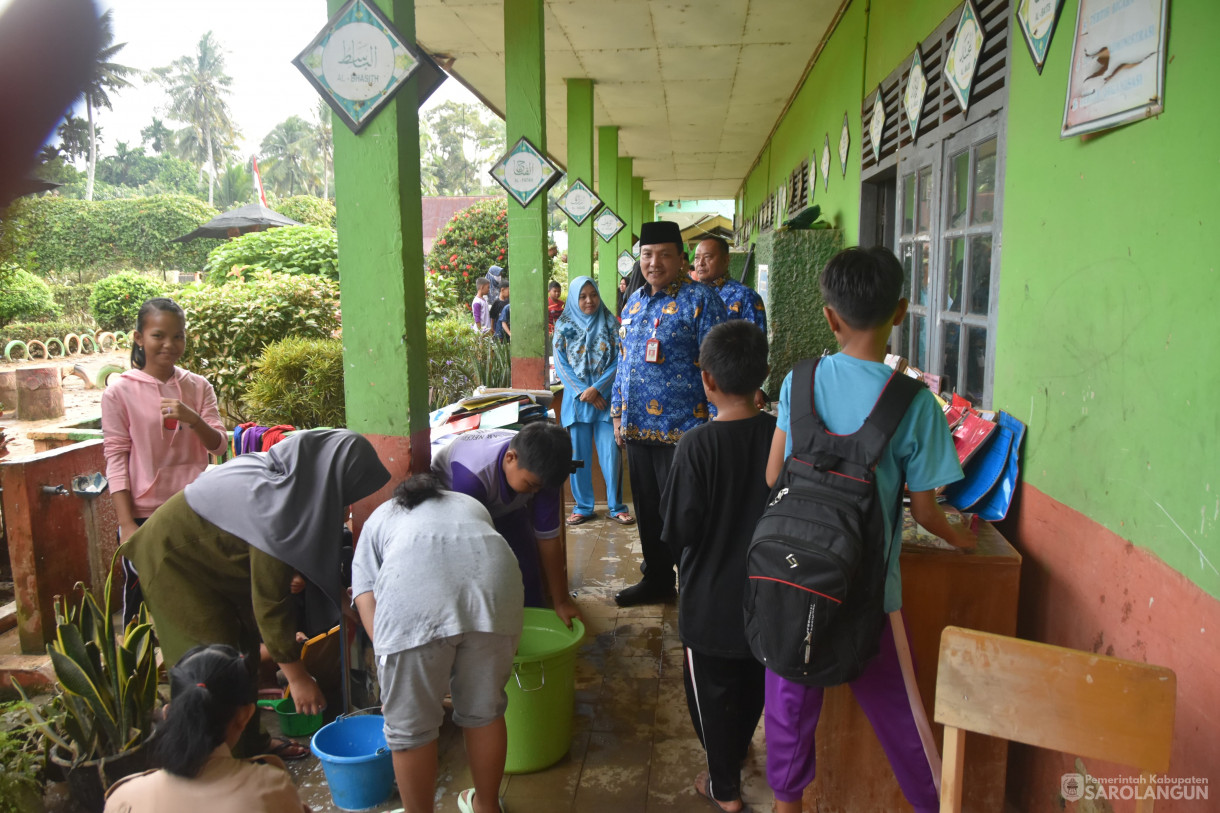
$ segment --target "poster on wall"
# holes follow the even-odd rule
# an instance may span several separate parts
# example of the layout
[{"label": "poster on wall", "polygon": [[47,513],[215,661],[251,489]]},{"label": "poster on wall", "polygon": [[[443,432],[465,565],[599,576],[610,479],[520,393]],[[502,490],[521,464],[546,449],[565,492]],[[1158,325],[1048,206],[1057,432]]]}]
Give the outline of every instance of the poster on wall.
[{"label": "poster on wall", "polygon": [[946,58],[944,71],[949,84],[963,112],[967,112],[970,94],[985,40],[980,20],[972,0],[967,0],[955,30],[955,34]]},{"label": "poster on wall", "polygon": [[1062,8],[1063,0],[1021,0],[1016,13],[1016,18],[1037,71],[1041,74],[1049,48]]},{"label": "poster on wall", "polygon": [[903,97],[903,105],[913,141],[917,138],[917,132],[928,85],[919,48],[916,46]]},{"label": "poster on wall", "polygon": [[600,207],[603,201],[581,180],[577,179],[557,201],[556,205],[578,226],[582,225],[588,217]]},{"label": "poster on wall", "polygon": [[526,138],[524,136],[489,169],[489,174],[524,208],[539,194],[559,178],[560,172],[554,164]]},{"label": "poster on wall", "polygon": [[840,160],[842,175],[845,179],[847,170],[847,161],[850,143],[850,136],[848,114],[845,110],[844,118],[841,130],[838,148],[838,152]]},{"label": "poster on wall", "polygon": [[1167,0],[1128,0],[1124,2],[1081,0],[1078,11],[1061,136],[1065,138],[1106,129],[1163,113],[1164,60],[1166,37]]},{"label": "poster on wall", "polygon": [[829,136],[827,132],[824,139],[824,143],[821,155],[820,170],[823,179],[824,191],[828,190],[829,173],[831,164],[831,155],[829,143]]},{"label": "poster on wall", "polygon": [[885,119],[885,113],[882,101],[882,91],[879,85],[875,95],[875,100],[868,130],[870,135],[874,160],[879,162]]}]

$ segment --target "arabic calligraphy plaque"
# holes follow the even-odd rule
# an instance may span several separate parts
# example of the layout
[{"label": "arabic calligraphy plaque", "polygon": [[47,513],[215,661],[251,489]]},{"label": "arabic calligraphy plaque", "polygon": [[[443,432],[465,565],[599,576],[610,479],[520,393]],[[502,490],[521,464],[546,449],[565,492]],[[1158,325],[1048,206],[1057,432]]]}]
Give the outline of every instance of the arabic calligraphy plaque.
[{"label": "arabic calligraphy plaque", "polygon": [[490,168],[489,173],[521,206],[528,206],[532,200],[559,177],[559,169],[526,138],[522,138]]},{"label": "arabic calligraphy plaque", "polygon": [[586,219],[596,211],[603,203],[600,199],[582,180],[576,179],[555,203],[577,226],[583,225]]}]

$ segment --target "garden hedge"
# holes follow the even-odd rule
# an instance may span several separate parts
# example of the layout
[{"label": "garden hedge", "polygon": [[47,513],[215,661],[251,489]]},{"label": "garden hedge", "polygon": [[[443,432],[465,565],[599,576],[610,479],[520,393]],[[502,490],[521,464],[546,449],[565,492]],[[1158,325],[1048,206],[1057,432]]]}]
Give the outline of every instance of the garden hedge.
[{"label": "garden hedge", "polygon": [[51,196],[20,198],[0,215],[0,262],[11,261],[40,276],[70,272],[103,272],[125,269],[160,271],[166,269],[198,270],[203,266],[208,252],[218,241],[204,238],[187,243],[170,243],[172,239],[191,231],[216,216],[217,211],[194,197],[182,195],[159,195],[141,198],[88,201]]},{"label": "garden hedge", "polygon": [[230,240],[216,247],[209,253],[205,267],[208,281],[213,284],[223,284],[232,279],[251,279],[254,273],[260,271],[287,274],[314,274],[338,280],[337,236],[333,229],[314,226],[286,226],[259,232],[252,232]]}]

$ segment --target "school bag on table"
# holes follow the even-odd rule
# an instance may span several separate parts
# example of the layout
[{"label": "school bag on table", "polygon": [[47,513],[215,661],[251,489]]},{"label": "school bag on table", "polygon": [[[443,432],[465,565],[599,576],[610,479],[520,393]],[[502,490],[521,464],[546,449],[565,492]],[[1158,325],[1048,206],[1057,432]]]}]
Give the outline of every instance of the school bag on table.
[{"label": "school bag on table", "polygon": [[884,592],[890,542],[885,530],[884,511],[875,484],[875,471],[879,458],[923,383],[898,373],[892,375],[863,425],[852,435],[834,435],[827,430],[814,405],[813,389],[818,359],[807,359],[794,366],[790,397],[790,423],[792,449],[754,533],[747,554],[747,585],[744,603],[747,639],[754,656],[774,673],[799,684],[830,687],[855,680],[876,653],[885,621]]}]

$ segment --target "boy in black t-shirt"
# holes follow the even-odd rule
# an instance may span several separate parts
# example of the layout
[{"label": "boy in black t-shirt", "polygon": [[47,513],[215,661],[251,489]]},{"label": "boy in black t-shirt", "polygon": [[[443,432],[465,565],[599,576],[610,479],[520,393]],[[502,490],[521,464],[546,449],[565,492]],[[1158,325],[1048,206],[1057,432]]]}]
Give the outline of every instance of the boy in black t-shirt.
[{"label": "boy in black t-shirt", "polygon": [[662,499],[663,540],[672,550],[679,572],[679,632],[684,645],[684,679],[691,721],[707,753],[708,770],[699,774],[694,788],[725,812],[736,813],[743,807],[740,797],[740,769],[764,705],[764,667],[752,657],[745,635],[743,609],[747,548],[770,493],[764,475],[776,418],[757,409],[753,397],[767,374],[767,338],[757,326],[744,320],[732,320],[712,328],[700,347],[699,364],[708,401],[716,407],[716,418],[687,432],[679,441]]}]

